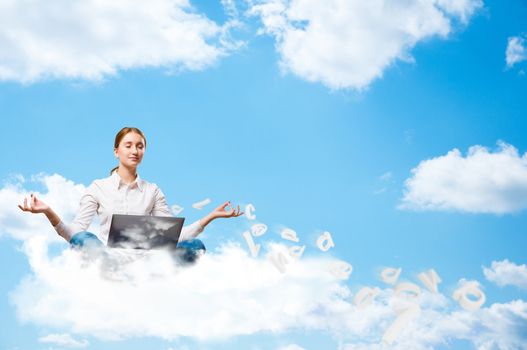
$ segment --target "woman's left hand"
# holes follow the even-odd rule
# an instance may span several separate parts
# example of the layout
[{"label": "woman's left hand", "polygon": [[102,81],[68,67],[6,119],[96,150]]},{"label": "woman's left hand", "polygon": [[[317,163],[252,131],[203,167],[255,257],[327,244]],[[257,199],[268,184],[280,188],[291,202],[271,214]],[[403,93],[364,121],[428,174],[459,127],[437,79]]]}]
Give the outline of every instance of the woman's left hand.
[{"label": "woman's left hand", "polygon": [[[231,205],[230,201],[228,201],[214,209],[211,213],[213,217],[218,218],[225,218],[236,217],[240,216],[244,214],[244,212],[240,212],[240,209],[239,204],[236,209]],[[231,210],[226,210],[227,207],[231,208],[229,209]]]}]

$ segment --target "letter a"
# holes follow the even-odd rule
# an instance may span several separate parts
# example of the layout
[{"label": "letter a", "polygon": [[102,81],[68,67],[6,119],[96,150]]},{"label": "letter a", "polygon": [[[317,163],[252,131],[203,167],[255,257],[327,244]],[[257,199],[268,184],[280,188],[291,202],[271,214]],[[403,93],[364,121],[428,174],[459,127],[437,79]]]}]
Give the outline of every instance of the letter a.
[{"label": "letter a", "polygon": [[299,239],[295,231],[291,229],[287,228],[286,228],[282,230],[281,234],[281,238],[298,243],[299,241]]},{"label": "letter a", "polygon": [[335,246],[330,233],[326,231],[322,234],[321,234],[317,240],[317,245],[320,250],[325,252],[329,250],[331,248]]},{"label": "letter a", "polygon": [[407,282],[400,282],[395,288],[395,296],[403,297],[407,299],[408,300],[415,300],[419,299],[420,294],[421,290],[419,286],[413,283]]},{"label": "letter a", "polygon": [[353,269],[352,265],[344,261],[339,260],[335,262],[331,263],[328,269],[331,274],[337,278],[343,280],[347,280],[351,274],[353,270]]},{"label": "letter a", "polygon": [[401,268],[396,269],[394,268],[385,268],[381,273],[381,278],[383,282],[387,284],[394,285],[397,281],[399,277],[402,270]]},{"label": "letter a", "polygon": [[305,249],[305,245],[303,246],[293,246],[288,249],[289,255],[295,259],[298,260],[302,257],[303,254]]},{"label": "letter a", "polygon": [[[457,301],[462,308],[468,311],[475,311],[479,309],[484,303],[486,299],[485,294],[480,290],[478,281],[470,281],[467,282],[453,293],[453,299]],[[468,298],[468,295],[471,295],[477,298],[477,300],[472,300]]]}]

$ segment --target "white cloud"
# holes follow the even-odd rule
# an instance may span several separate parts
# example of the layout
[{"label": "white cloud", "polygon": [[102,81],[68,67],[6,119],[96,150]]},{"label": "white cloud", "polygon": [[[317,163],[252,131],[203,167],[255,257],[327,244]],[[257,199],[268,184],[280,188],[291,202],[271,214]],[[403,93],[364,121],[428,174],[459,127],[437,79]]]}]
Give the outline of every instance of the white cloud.
[{"label": "white cloud", "polygon": [[[168,255],[161,253],[132,258],[116,253],[103,256],[90,256],[68,249],[60,256],[50,259],[47,255],[45,242],[39,236],[25,242],[25,251],[28,256],[32,271],[9,296],[18,316],[23,321],[76,333],[94,336],[105,340],[110,339],[150,336],[172,340],[180,336],[185,336],[209,341],[262,332],[284,332],[296,329],[327,332],[344,341],[360,340],[366,348],[375,347],[396,316],[395,309],[402,302],[393,297],[393,289],[385,288],[371,306],[360,310],[351,303],[351,289],[335,279],[323,266],[329,261],[319,258],[303,259],[289,266],[285,274],[280,273],[266,260],[253,259],[237,245],[223,246],[220,250],[207,253],[198,264],[190,267],[177,266]],[[420,301],[422,314],[399,334],[392,349],[418,349],[431,348],[455,339],[465,339],[478,347],[495,345],[502,349],[521,349],[527,339],[521,331],[527,324],[527,303],[518,300],[503,304],[494,304],[473,312],[464,311],[451,299],[423,291]]]},{"label": "white cloud", "polygon": [[[23,177],[14,178],[15,181],[11,181],[5,184],[0,190],[0,235],[7,234],[16,239],[25,240],[35,236],[40,235],[51,241],[62,241],[63,239],[57,235],[50,223],[43,214],[35,214],[21,211],[17,205],[23,203],[24,197],[29,199],[30,193],[34,194],[40,199],[46,203],[51,205],[56,213],[66,222],[72,221],[78,207],[80,198],[85,190],[85,186],[81,184],[76,184],[58,174],[48,175],[41,174],[31,177],[31,181],[24,180]],[[38,191],[31,191],[22,187],[24,185],[43,186],[46,191],[42,193]],[[97,233],[99,230],[96,221],[88,230]]]},{"label": "white cloud", "polygon": [[[497,303],[473,312],[463,311],[456,311],[446,312],[436,308],[423,309],[420,316],[414,321],[407,325],[400,334],[397,340],[389,349],[396,350],[413,350],[432,349],[444,346],[457,339],[469,341],[476,349],[499,349],[506,350],[527,349],[527,340],[524,330],[527,324],[527,303],[517,300],[509,303],[499,304]],[[376,350],[387,349],[376,339],[369,340],[363,335],[359,337],[348,337],[351,341],[340,346],[338,350]],[[387,326],[387,322],[393,322],[393,315],[375,319],[381,324],[373,327],[379,329]]]},{"label": "white cloud", "polygon": [[518,265],[505,259],[501,261],[493,261],[490,268],[484,267],[483,270],[486,279],[497,284],[499,286],[512,285],[522,289],[527,289],[527,265],[523,264],[522,265]]},{"label": "white cloud", "polygon": [[49,334],[49,335],[39,338],[39,342],[46,343],[51,343],[55,345],[73,348],[83,348],[88,346],[89,342],[85,339],[80,341],[75,339],[69,334]]},{"label": "white cloud", "polygon": [[467,156],[463,157],[459,150],[455,149],[442,156],[422,161],[416,168],[412,169],[412,176],[405,181],[405,191],[400,208],[406,209],[429,210],[452,210],[476,213],[492,213],[499,214],[515,212],[527,208],[527,152],[521,157],[515,147],[499,141],[499,148],[493,152],[482,146],[470,146]]},{"label": "white cloud", "polygon": [[170,347],[166,350],[190,350],[190,348],[184,345],[179,345],[176,347]]},{"label": "white cloud", "polygon": [[508,44],[506,50],[506,61],[507,67],[511,68],[516,64],[521,62],[527,60],[527,55],[526,40],[524,36],[516,36],[508,38]]},{"label": "white cloud", "polygon": [[239,12],[236,4],[236,0],[220,0],[225,12],[231,17],[234,18],[238,18],[239,16]]},{"label": "white cloud", "polygon": [[281,68],[309,81],[320,82],[333,89],[347,88],[364,89],[374,80],[381,77],[384,71],[398,60],[413,61],[410,50],[418,43],[433,37],[446,38],[453,29],[453,20],[466,24],[470,18],[484,3],[480,0],[419,0],[397,1],[375,0],[368,1],[356,0],[345,1],[335,0],[326,1],[310,0],[248,0],[251,6],[247,14],[261,18],[264,32],[274,36],[276,40],[276,48],[280,56]]},{"label": "white cloud", "polygon": [[0,51],[0,80],[22,81],[26,83],[44,79],[79,79],[98,80],[115,74],[120,70],[147,67],[164,67],[172,70],[179,69],[199,70],[212,64],[226,52],[225,45],[231,47],[224,39],[231,24],[219,25],[193,9],[188,0],[117,1],[79,0],[59,0],[45,1],[31,0],[22,2],[5,0],[0,0]]},{"label": "white cloud", "polygon": [[181,335],[206,340],[220,339],[264,331],[283,331],[294,328],[308,326],[307,322],[314,318],[317,326],[316,313],[334,302],[341,282],[331,275],[327,268],[328,262],[324,259],[304,259],[300,262],[288,264],[286,274],[281,274],[270,261],[253,259],[237,245],[224,246],[218,252],[207,252],[196,266],[183,267],[176,264],[168,254],[157,252],[135,257],[114,250],[106,255],[86,257],[73,250],[66,250],[59,257],[49,258],[46,245],[40,237],[34,237],[24,243],[32,271],[10,295],[20,320],[83,334],[88,334],[104,339],[150,336],[171,340]]},{"label": "white cloud", "polygon": [[290,345],[283,346],[277,349],[280,350],[305,350],[304,348],[296,344],[288,344]]},{"label": "white cloud", "polygon": [[[209,250],[196,265],[182,267],[166,252],[127,252],[115,249],[98,252],[81,252],[69,249],[52,256],[48,253],[50,242],[44,234],[20,234],[21,228],[35,229],[25,223],[26,217],[20,217],[6,226],[6,217],[1,217],[0,227],[9,227],[14,237],[24,240],[23,247],[29,262],[30,272],[9,295],[19,320],[70,334],[92,336],[102,339],[111,339],[149,336],[172,340],[182,336],[203,340],[212,340],[266,332],[286,332],[290,330],[299,330],[328,332],[344,342],[359,340],[364,348],[374,348],[396,316],[395,307],[402,305],[391,288],[383,289],[370,307],[358,308],[352,304],[353,296],[350,287],[331,273],[335,259],[325,257],[323,253],[303,257],[286,265],[286,272],[281,274],[268,259],[254,259],[237,243],[226,244],[214,251]],[[525,332],[521,332],[527,323],[527,303],[521,300],[491,305],[472,313],[463,310],[451,299],[440,294],[434,295],[424,291],[420,298],[421,315],[401,332],[394,345],[393,349],[416,349],[431,348],[454,339],[464,339],[483,349],[497,346],[503,349],[521,349],[527,342]],[[42,178],[47,185],[49,198],[61,200],[58,195],[79,186],[57,175]],[[266,251],[287,251],[287,247],[279,244],[268,244]],[[12,193],[3,190],[0,194],[0,203],[7,204]],[[77,205],[66,199],[63,210],[73,212]],[[29,192],[19,185],[12,185],[11,190],[18,194]],[[64,340],[68,337],[58,335],[46,339]]]},{"label": "white cloud", "polygon": [[[217,252],[208,252],[195,267],[185,268],[175,265],[171,258],[162,252],[136,256],[117,250],[108,250],[108,255],[88,257],[69,248],[51,259],[48,255],[48,247],[53,238],[60,239],[43,216],[22,212],[16,206],[29,191],[23,187],[32,183],[16,183],[4,186],[0,191],[0,231],[24,242],[24,249],[28,258],[32,274],[23,280],[11,296],[20,319],[78,334],[89,334],[102,338],[138,336],[154,336],[171,339],[181,335],[207,339],[221,338],[244,334],[251,334],[262,330],[275,331],[296,327],[304,315],[311,313],[322,304],[330,302],[335,288],[339,288],[342,282],[332,275],[329,270],[331,259],[302,259],[302,263],[287,264],[287,273],[281,274],[270,261],[252,259],[238,245],[226,245]],[[73,217],[85,187],[56,174],[51,176],[41,175],[33,178],[37,184],[43,185],[47,191],[36,193],[65,219]],[[275,247],[286,252],[285,247]]]}]

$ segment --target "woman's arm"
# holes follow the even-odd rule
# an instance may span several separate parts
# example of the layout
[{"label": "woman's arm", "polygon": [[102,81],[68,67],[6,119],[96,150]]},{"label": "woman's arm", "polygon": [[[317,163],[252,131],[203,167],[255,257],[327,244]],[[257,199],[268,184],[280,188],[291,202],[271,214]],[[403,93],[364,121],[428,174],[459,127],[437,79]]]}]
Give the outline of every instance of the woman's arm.
[{"label": "woman's arm", "polygon": [[[238,205],[236,211],[229,202],[231,201],[227,201],[199,220],[187,226],[183,227],[180,236],[180,241],[191,239],[197,237],[204,229],[209,223],[218,218],[225,218],[241,216],[244,212],[240,212],[240,209]],[[225,210],[229,206],[231,210]]]},{"label": "woman's arm", "polygon": [[44,213],[48,219],[52,226],[58,225],[61,220],[59,216],[52,210],[52,208],[42,201],[38,199],[35,195],[31,194],[30,197],[29,204],[26,197],[24,200],[23,205],[17,205],[21,210],[33,213]]},{"label": "woman's arm", "polygon": [[[189,225],[183,227],[180,236],[180,241],[188,240],[197,237],[209,223],[218,218],[236,217],[243,214],[238,206],[236,210],[231,206],[230,201],[228,201],[219,206],[207,215]],[[150,214],[156,216],[172,216],[164,195],[157,185],[155,191],[154,205]],[[225,210],[228,205],[230,210]]]},{"label": "woman's arm", "polygon": [[78,212],[72,223],[68,225],[62,222],[61,218],[57,215],[51,207],[39,199],[31,193],[29,203],[25,197],[24,200],[23,205],[17,205],[21,210],[33,213],[44,213],[53,227],[59,235],[69,242],[72,236],[76,233],[86,230],[97,210],[98,204],[94,196],[91,192],[89,187],[86,192],[81,198]]},{"label": "woman's arm", "polygon": [[44,213],[53,227],[57,226],[61,221],[60,217],[53,211],[51,207],[48,207],[50,208],[46,211]]},{"label": "woman's arm", "polygon": [[[209,223],[218,218],[222,218],[237,217],[244,214],[243,212],[240,212],[239,204],[235,210],[232,206],[230,201],[227,201],[199,220],[200,229],[198,233],[202,231]],[[155,192],[154,205],[150,214],[156,216],[172,216],[164,195],[162,191],[156,186]],[[230,211],[225,209],[230,206]],[[197,236],[197,233],[194,233],[193,236]],[[193,225],[197,223],[191,224]]]},{"label": "woman's arm", "polygon": [[[200,224],[202,228],[205,228],[209,223],[218,218],[224,218],[237,217],[244,214],[244,212],[240,212],[240,208],[238,204],[237,209],[236,209],[231,205],[230,201],[228,201],[214,209],[213,211],[201,219],[200,220]],[[226,210],[226,207],[230,207],[230,210]]]}]

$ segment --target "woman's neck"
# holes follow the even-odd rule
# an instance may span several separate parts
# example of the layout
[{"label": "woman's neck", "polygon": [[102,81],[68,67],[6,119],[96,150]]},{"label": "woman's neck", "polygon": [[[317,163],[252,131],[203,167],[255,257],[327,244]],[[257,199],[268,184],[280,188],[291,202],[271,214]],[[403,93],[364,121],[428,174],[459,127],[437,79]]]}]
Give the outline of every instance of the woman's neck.
[{"label": "woman's neck", "polygon": [[136,168],[128,168],[121,165],[120,165],[118,169],[117,170],[118,175],[120,176],[124,183],[129,184],[133,182],[136,178],[137,177]]}]

